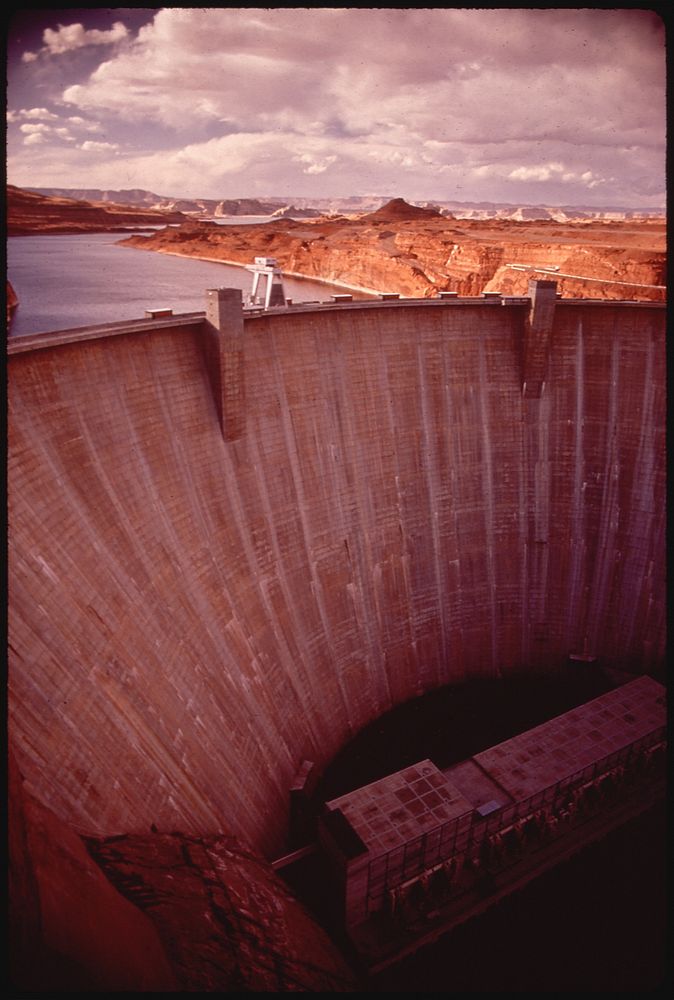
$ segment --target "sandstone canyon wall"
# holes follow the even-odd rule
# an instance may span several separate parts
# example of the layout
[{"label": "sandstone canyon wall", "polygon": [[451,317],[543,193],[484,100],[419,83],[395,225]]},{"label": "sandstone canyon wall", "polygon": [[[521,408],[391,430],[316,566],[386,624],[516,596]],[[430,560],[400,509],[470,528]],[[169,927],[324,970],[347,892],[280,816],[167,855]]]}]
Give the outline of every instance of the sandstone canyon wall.
[{"label": "sandstone canyon wall", "polygon": [[543,269],[554,269],[559,291],[566,297],[653,301],[665,301],[666,264],[664,224],[650,222],[571,224],[450,220],[396,201],[373,214],[359,219],[324,219],[309,223],[286,221],[254,226],[224,226],[192,222],[159,231],[150,237],[133,236],[122,243],[136,248],[250,265],[257,253],[276,257],[285,272],[356,287],[367,291],[396,292],[408,297],[433,297],[443,289],[470,297],[491,290],[510,295],[526,295],[529,279],[543,277]]},{"label": "sandstone canyon wall", "polygon": [[605,664],[635,673],[660,670],[664,656],[664,309],[648,304],[557,303],[542,391],[537,399],[522,393],[523,305],[437,302],[296,309],[245,318],[243,432],[234,442],[222,439],[200,324],[159,325],[146,332],[17,338],[9,349],[10,731],[29,791],[80,832],[103,835],[181,830],[196,836],[225,830],[272,854],[284,845],[290,784],[302,759],[324,765],[355,732],[392,705],[443,684],[525,670],[557,670],[584,643]]}]

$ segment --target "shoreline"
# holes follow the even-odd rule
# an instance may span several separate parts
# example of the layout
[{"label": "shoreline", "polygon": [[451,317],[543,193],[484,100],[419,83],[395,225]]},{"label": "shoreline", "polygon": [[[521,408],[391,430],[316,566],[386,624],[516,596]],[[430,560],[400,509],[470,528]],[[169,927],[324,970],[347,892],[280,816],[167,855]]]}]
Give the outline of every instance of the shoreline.
[{"label": "shoreline", "polygon": [[11,238],[20,237],[79,235],[110,235],[129,236],[141,234],[149,229],[154,229],[160,231],[165,227],[161,224],[149,223],[145,225],[132,225],[117,227],[99,227],[82,229],[77,227],[55,227],[45,230],[38,229],[34,230],[17,232],[8,231],[6,235]]},{"label": "shoreline", "polygon": [[[380,295],[381,291],[336,280],[329,279],[293,271],[281,269],[283,275],[303,280],[313,281],[319,283],[329,285],[376,296]],[[243,269],[248,269],[252,265],[232,260],[188,253],[182,253],[178,251],[152,247],[140,247],[132,246],[131,249],[145,250],[179,257],[223,264],[229,266],[239,267]],[[122,240],[115,245],[122,246],[126,245]],[[400,299],[409,297],[401,295]]]}]

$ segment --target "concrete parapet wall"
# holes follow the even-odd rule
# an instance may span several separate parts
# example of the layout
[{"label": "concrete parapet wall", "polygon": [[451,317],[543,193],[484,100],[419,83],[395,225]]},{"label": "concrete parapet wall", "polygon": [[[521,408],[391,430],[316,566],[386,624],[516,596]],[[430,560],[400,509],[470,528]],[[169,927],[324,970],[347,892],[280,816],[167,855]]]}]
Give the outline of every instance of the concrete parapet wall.
[{"label": "concrete parapet wall", "polygon": [[524,308],[477,300],[428,303],[354,303],[245,318],[245,427],[232,441],[223,438],[202,326],[158,320],[126,335],[71,338],[11,352],[9,360],[10,648],[9,702],[11,732],[29,789],[80,830],[106,834],[157,827],[199,832],[227,829],[271,853],[282,847],[292,780],[302,759],[325,764],[352,734],[394,704],[445,683],[527,669],[554,670],[583,643],[606,664],[636,673],[659,668],[664,660],[664,310],[656,306],[594,303],[557,306],[539,399],[522,394],[522,318]]}]

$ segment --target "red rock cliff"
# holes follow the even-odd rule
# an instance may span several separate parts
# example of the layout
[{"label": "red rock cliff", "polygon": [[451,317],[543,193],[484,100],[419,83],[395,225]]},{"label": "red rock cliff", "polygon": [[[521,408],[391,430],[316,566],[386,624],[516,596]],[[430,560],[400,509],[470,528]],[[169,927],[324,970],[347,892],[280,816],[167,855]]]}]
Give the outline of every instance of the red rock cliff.
[{"label": "red rock cliff", "polygon": [[341,219],[299,223],[286,220],[260,226],[219,226],[207,223],[182,225],[179,229],[166,229],[150,237],[133,237],[122,242],[135,247],[246,264],[259,254],[277,257],[283,270],[375,291],[394,291],[409,297],[431,297],[444,289],[473,297],[485,290],[499,290],[506,294],[525,294],[529,277],[544,277],[552,268],[562,295],[576,297],[664,301],[665,272],[664,227],[651,222],[572,224],[562,226],[554,222],[473,221],[446,219],[435,212],[393,202],[376,212],[356,220]]}]

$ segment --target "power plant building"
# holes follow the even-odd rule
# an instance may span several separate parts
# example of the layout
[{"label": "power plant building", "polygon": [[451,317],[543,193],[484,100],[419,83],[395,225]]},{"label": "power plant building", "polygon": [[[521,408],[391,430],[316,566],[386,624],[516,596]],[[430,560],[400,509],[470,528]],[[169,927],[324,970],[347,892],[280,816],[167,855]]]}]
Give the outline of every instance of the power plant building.
[{"label": "power plant building", "polygon": [[428,909],[439,903],[431,891],[433,876],[443,881],[446,897],[465,889],[466,875],[469,882],[502,859],[508,847],[513,855],[528,835],[529,843],[563,836],[600,806],[599,792],[611,781],[621,802],[637,780],[643,784],[645,767],[658,754],[662,771],[666,738],[665,689],[650,677],[641,677],[562,715],[495,746],[441,772],[429,759],[326,803],[321,825],[321,840],[338,873],[344,896],[344,919],[358,941],[358,927],[373,914],[394,915],[415,892]]}]

